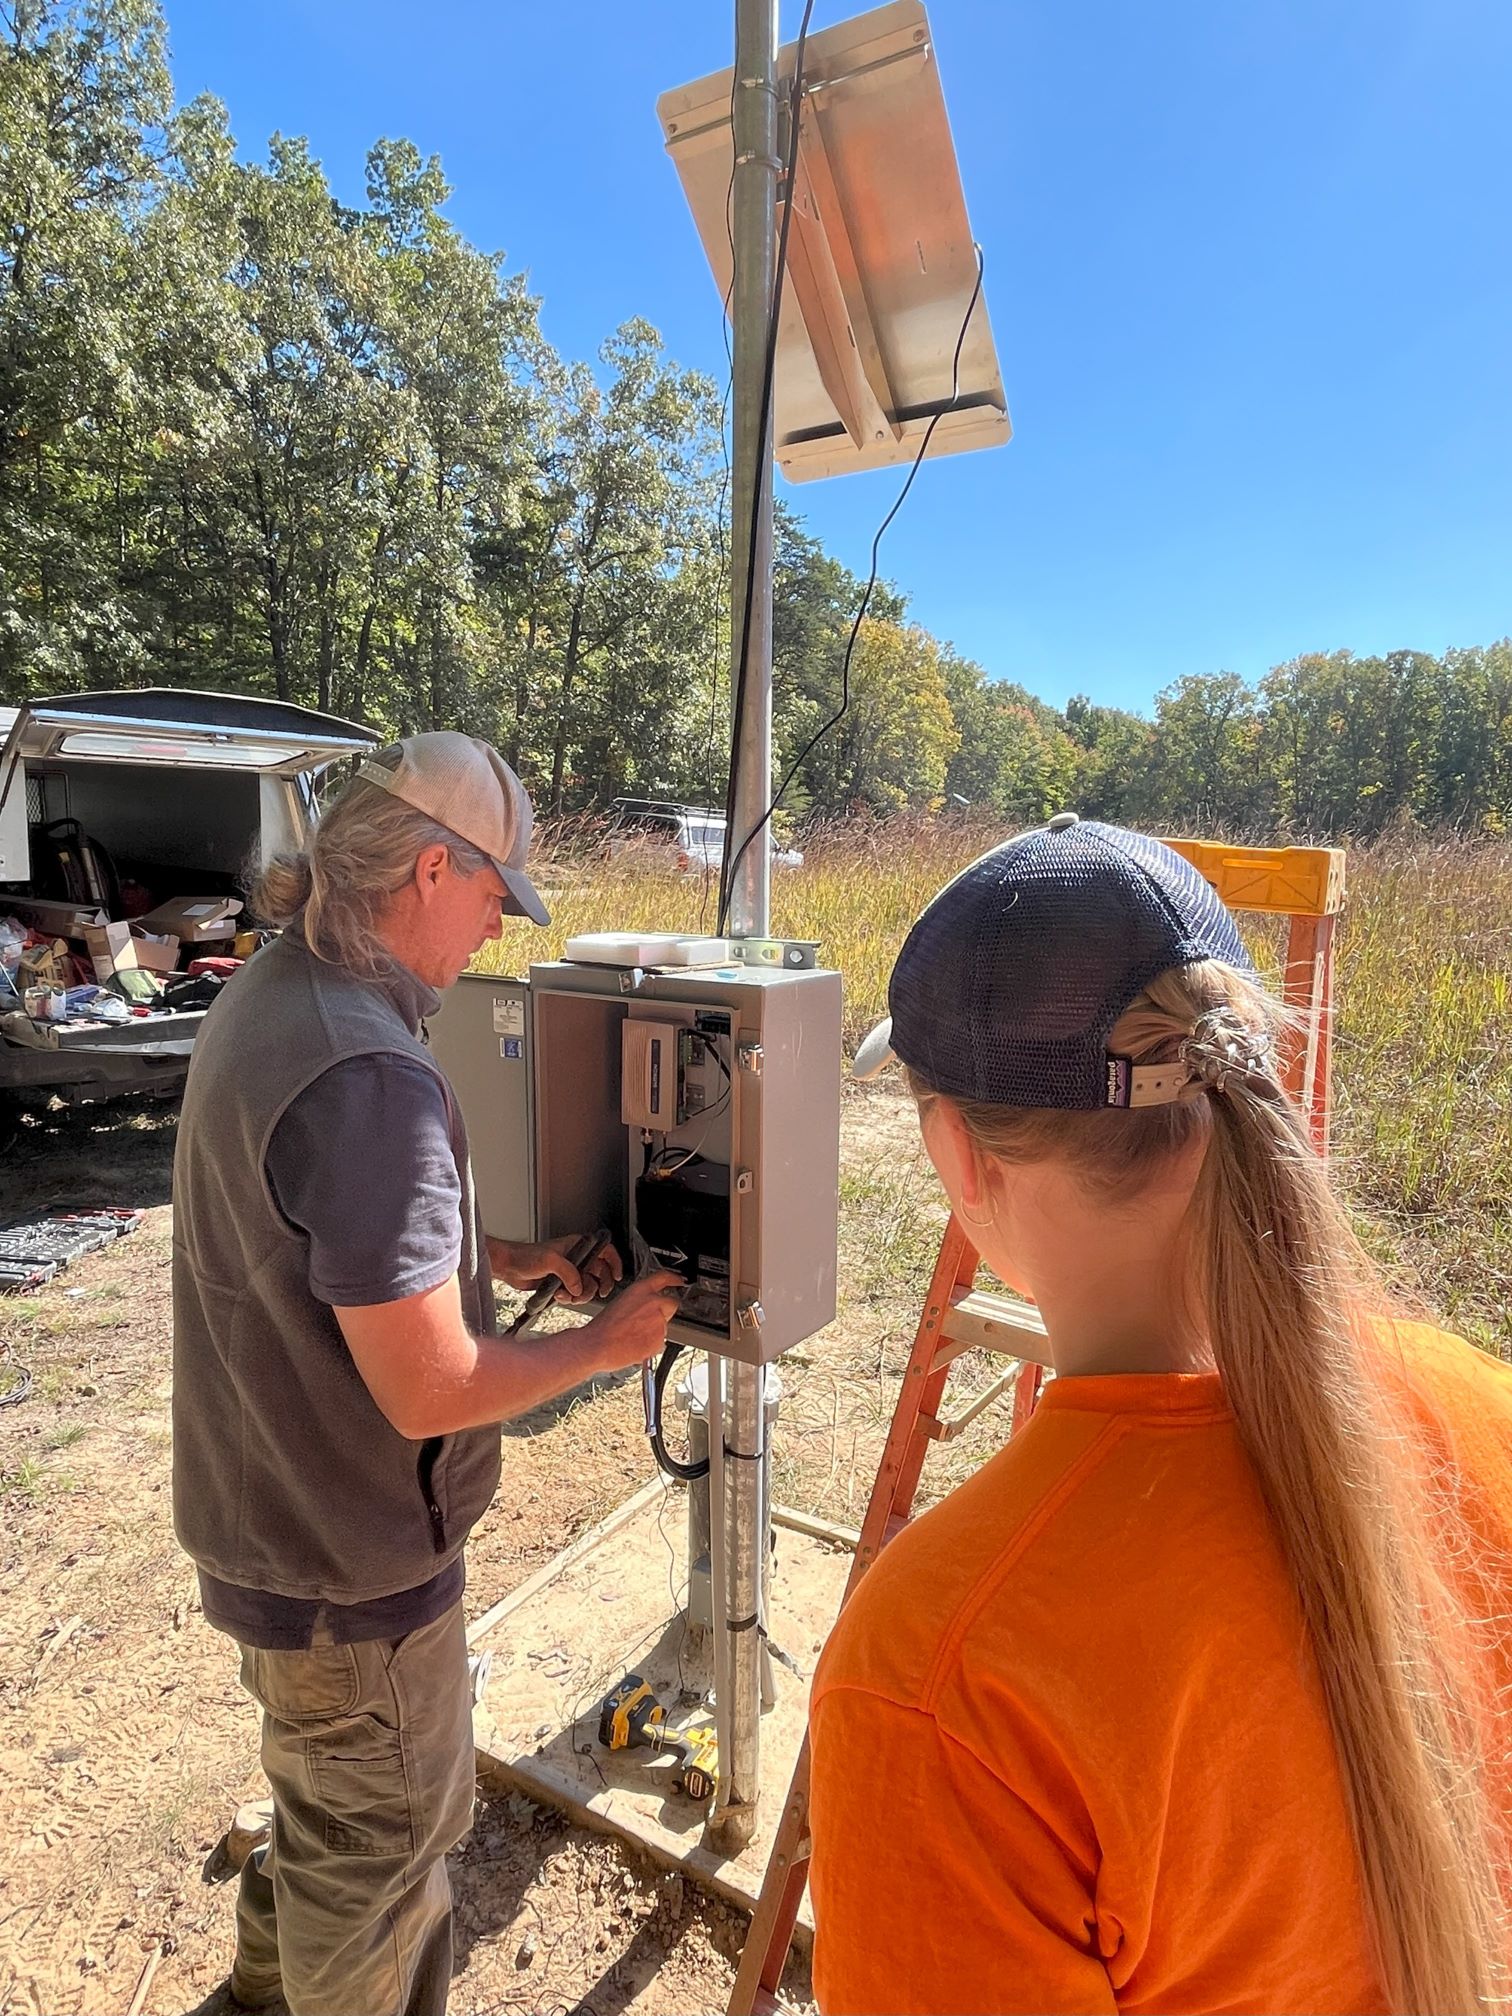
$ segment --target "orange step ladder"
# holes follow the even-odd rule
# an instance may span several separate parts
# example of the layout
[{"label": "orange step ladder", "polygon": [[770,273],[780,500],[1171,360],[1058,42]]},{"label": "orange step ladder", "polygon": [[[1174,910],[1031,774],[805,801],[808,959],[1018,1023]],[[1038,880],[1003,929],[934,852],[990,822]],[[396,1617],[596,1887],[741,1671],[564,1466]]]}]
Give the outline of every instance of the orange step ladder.
[{"label": "orange step ladder", "polygon": [[[842,1599],[842,1607],[889,1540],[909,1521],[930,1442],[951,1440],[1010,1389],[1013,1395],[1010,1434],[1019,1431],[1033,1412],[1049,1359],[1044,1324],[1030,1304],[974,1290],[980,1258],[959,1220],[951,1216],[946,1228]],[[1306,1113],[1318,1151],[1327,1152],[1331,1101],[1334,937],[1345,894],[1345,855],[1341,849],[1253,848],[1175,839],[1166,842],[1191,862],[1231,909],[1290,918],[1282,996],[1294,1019],[1283,1060],[1283,1081]],[[781,1816],[728,2008],[730,2016],[761,2016],[782,2010],[776,1995],[807,1885],[811,1848],[808,1823],[809,1744],[805,1736]],[[1010,1368],[954,1416],[942,1412],[951,1364],[973,1348],[1010,1358]]]}]

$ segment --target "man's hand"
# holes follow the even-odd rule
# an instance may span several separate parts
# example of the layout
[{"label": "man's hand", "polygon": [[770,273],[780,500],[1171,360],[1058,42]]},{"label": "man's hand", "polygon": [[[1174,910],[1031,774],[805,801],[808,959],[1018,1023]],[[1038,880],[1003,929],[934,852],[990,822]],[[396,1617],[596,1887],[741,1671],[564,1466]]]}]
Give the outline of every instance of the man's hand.
[{"label": "man's hand", "polygon": [[401,1436],[417,1441],[517,1416],[597,1375],[638,1363],[660,1350],[686,1284],[677,1274],[657,1271],[631,1283],[591,1321],[545,1338],[521,1339],[473,1336],[463,1319],[459,1281],[455,1275],[440,1286],[388,1304],[335,1308],[334,1313],[358,1371],[378,1407]]},{"label": "man's hand", "polygon": [[529,1291],[554,1275],[564,1288],[558,1300],[583,1305],[609,1296],[623,1277],[623,1263],[612,1245],[607,1245],[580,1271],[567,1256],[583,1235],[568,1235],[540,1243],[508,1242],[491,1238],[487,1240],[488,1257],[494,1277],[517,1291]]},{"label": "man's hand", "polygon": [[611,1304],[588,1323],[581,1334],[585,1342],[595,1347],[602,1371],[611,1371],[649,1359],[663,1347],[669,1322],[675,1316],[687,1284],[683,1277],[668,1270],[659,1270],[640,1277],[623,1288]]}]

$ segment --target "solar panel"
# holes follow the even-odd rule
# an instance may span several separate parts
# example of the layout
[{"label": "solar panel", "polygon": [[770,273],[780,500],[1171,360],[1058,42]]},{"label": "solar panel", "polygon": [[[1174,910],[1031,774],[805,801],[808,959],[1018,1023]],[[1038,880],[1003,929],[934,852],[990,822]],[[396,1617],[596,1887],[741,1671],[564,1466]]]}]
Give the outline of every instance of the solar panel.
[{"label": "solar panel", "polygon": [[[962,348],[959,397],[951,404],[952,360],[977,280],[977,263],[928,20],[920,0],[896,1],[808,37],[786,280],[780,316],[774,401],[775,459],[791,482],[913,461],[930,421],[942,414],[930,444],[931,457],[1006,443],[1012,430],[985,301],[977,299]],[[731,171],[732,69],[662,94],[657,112],[722,299],[729,297],[733,264],[727,210]],[[795,44],[781,50],[778,75],[791,86]]]}]

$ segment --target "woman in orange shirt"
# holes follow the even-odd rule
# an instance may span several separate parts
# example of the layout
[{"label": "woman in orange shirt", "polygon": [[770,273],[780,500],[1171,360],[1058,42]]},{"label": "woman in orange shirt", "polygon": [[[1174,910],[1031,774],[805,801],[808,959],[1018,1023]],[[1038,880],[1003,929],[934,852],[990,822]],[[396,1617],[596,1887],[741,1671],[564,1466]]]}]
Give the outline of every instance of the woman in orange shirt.
[{"label": "woman in orange shirt", "polygon": [[1467,2012],[1506,2007],[1512,1595],[1512,1371],[1433,1329],[1392,1319],[1272,1060],[1279,1012],[1258,985],[1232,920],[1194,869],[1156,842],[1066,815],[995,850],[942,891],[911,932],[890,983],[890,1047],[909,1068],[929,1155],[989,1268],[1040,1306],[1056,1373],[1030,1423],[993,1461],[890,1545],[844,1612],[819,1666],[811,1711],[815,1991],[828,2016],[854,2011]]}]

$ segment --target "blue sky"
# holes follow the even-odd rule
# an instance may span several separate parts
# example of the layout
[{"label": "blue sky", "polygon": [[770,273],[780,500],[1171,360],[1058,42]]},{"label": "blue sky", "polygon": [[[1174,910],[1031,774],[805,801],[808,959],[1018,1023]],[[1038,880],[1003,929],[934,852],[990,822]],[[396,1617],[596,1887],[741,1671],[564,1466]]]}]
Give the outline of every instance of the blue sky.
[{"label": "blue sky", "polygon": [[[1141,709],[1175,676],[1230,668],[1251,678],[1303,649],[1425,649],[1489,641],[1512,630],[1512,184],[1506,148],[1512,9],[1502,0],[1083,0],[931,0],[931,21],[1016,433],[1006,449],[927,464],[883,548],[883,565],[932,632],[1058,704],[1074,692]],[[360,197],[364,152],[377,136],[406,136],[443,159],[460,228],[528,273],[554,345],[582,357],[632,313],[654,321],[678,360],[724,374],[719,304],[653,114],[658,92],[728,63],[733,13],[721,0],[520,4],[520,0],[291,0],[166,0],[179,96],[219,94],[245,153],[258,154],[272,130],[308,135],[339,194]],[[859,571],[899,479],[887,472],[780,490],[840,558]],[[860,9],[818,0],[816,29]],[[783,0],[783,33],[796,31],[799,0]]]}]

